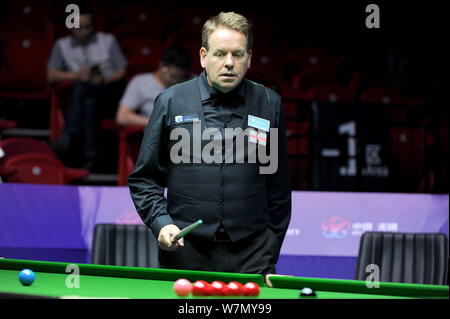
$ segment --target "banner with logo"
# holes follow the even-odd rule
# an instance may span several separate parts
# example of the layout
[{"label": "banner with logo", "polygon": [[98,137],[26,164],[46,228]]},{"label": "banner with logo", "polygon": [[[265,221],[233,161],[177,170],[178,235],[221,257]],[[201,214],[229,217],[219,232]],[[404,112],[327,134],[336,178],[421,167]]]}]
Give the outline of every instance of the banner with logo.
[{"label": "banner with logo", "polygon": [[[332,192],[292,192],[292,216],[288,231],[281,251],[281,255],[336,256],[357,256],[360,237],[364,231],[412,232],[443,232],[448,235],[449,195],[407,194]],[[53,249],[85,249],[90,252],[95,224],[100,223],[133,224],[143,224],[133,204],[127,187],[64,186],[9,184],[0,184],[0,252],[2,248]]]},{"label": "banner with logo", "polygon": [[363,233],[369,231],[420,233],[425,232],[442,232],[448,235],[449,201],[449,195],[409,194],[376,193],[327,192],[292,192],[293,201],[292,218],[282,251],[283,254],[292,255],[335,256],[357,256],[360,238]]}]

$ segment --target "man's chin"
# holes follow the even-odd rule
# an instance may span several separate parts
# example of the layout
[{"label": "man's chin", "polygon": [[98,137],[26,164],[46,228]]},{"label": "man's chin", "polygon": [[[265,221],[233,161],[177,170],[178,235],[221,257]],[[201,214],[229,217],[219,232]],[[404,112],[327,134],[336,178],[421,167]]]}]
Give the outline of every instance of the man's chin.
[{"label": "man's chin", "polygon": [[231,80],[222,80],[220,83],[220,85],[223,90],[230,91],[234,89],[234,88],[238,86],[239,82],[237,78],[230,81]]}]

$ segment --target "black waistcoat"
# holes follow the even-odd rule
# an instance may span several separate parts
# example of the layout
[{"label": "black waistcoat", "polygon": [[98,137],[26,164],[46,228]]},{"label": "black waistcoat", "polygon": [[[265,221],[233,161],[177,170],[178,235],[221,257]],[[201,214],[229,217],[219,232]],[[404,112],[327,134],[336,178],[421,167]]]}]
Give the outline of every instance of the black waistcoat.
[{"label": "black waistcoat", "polygon": [[[197,78],[175,86],[172,101],[169,106],[167,115],[170,120],[169,134],[174,128],[184,128],[190,133],[191,139],[190,144],[191,148],[190,163],[174,163],[169,159],[167,184],[168,188],[168,212],[179,227],[184,227],[202,218],[204,224],[189,235],[206,239],[211,239],[221,222],[232,241],[243,239],[255,232],[266,228],[269,223],[269,217],[266,188],[266,175],[260,174],[258,160],[254,163],[248,163],[246,151],[244,163],[214,163],[194,162],[192,137],[197,137],[194,133],[194,125],[191,121],[183,124],[181,120],[176,121],[174,117],[188,116],[200,119],[197,132],[203,132],[206,127]],[[265,87],[247,80],[243,81],[247,81],[246,106],[246,111],[242,124],[242,130],[248,129],[248,114],[268,120],[272,128],[276,121],[275,114],[275,107],[269,103],[269,95]],[[167,142],[167,153],[179,140],[169,140]],[[202,151],[209,140],[205,140],[200,142]],[[270,134],[268,133],[267,147],[270,141]],[[246,136],[245,145],[248,145]]]}]

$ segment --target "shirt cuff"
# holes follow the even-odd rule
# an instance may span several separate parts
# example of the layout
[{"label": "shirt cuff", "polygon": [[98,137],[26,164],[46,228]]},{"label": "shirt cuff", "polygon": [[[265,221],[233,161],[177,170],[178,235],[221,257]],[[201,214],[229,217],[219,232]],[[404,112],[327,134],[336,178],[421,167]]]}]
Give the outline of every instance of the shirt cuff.
[{"label": "shirt cuff", "polygon": [[156,238],[158,238],[160,230],[165,226],[171,224],[175,224],[175,223],[172,218],[168,215],[161,215],[154,219],[154,220],[151,226],[152,231]]}]

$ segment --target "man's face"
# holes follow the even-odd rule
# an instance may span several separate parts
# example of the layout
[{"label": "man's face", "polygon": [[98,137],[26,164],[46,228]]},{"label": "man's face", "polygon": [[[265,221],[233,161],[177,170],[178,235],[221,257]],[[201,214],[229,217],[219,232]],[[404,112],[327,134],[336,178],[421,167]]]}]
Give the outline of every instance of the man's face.
[{"label": "man's face", "polygon": [[220,91],[226,93],[230,91],[240,84],[247,71],[250,66],[251,58],[251,50],[247,51],[247,40],[245,35],[237,31],[226,28],[218,28],[209,36],[209,50],[203,47],[200,49],[201,65],[206,71],[209,84]]},{"label": "man's face", "polygon": [[187,71],[186,70],[176,66],[170,65],[172,66],[162,66],[161,71],[161,80],[166,88],[178,83],[179,83],[185,80],[187,75]]},{"label": "man's face", "polygon": [[73,32],[74,37],[80,42],[82,42],[86,41],[89,36],[92,32],[93,29],[92,24],[92,16],[89,14],[81,14],[80,17],[80,28],[74,28],[72,32]]}]

